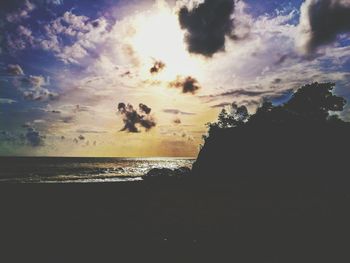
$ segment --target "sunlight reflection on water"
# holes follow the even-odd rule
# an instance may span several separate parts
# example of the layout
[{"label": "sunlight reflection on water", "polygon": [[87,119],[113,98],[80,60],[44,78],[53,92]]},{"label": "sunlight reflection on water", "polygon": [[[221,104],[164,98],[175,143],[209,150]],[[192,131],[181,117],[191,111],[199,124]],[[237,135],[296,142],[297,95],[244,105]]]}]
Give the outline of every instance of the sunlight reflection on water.
[{"label": "sunlight reflection on water", "polygon": [[181,167],[191,167],[194,161],[192,158],[63,158],[57,157],[53,158],[43,157],[13,157],[9,158],[0,158],[2,168],[0,172],[0,182],[35,183],[79,183],[135,181],[142,180],[141,176],[145,174],[150,170],[154,168],[164,168],[175,169]]}]

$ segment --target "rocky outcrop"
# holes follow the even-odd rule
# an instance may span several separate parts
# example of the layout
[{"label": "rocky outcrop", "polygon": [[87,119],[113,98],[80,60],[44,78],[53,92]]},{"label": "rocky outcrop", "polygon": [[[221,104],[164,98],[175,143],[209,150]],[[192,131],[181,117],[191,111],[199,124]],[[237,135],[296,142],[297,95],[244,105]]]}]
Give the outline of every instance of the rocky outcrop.
[{"label": "rocky outcrop", "polygon": [[145,175],[141,177],[145,180],[159,179],[164,178],[179,178],[184,177],[189,175],[191,171],[191,169],[187,167],[181,167],[176,169],[162,168],[153,168]]}]

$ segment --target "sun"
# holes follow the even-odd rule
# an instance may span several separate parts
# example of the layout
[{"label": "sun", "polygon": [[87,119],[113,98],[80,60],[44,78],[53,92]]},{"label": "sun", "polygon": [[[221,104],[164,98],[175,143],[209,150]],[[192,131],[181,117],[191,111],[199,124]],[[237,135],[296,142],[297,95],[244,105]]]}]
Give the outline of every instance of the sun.
[{"label": "sun", "polygon": [[149,70],[151,65],[156,61],[161,61],[165,64],[165,68],[157,75],[157,79],[165,81],[170,81],[175,79],[179,75],[199,76],[203,61],[200,57],[194,56],[188,53],[184,39],[184,32],[180,27],[176,13],[170,7],[163,3],[158,3],[155,9],[139,16],[138,17],[135,22],[135,27],[136,31],[130,41],[133,49],[140,59],[142,65],[140,70],[141,76],[146,78],[149,77]]}]

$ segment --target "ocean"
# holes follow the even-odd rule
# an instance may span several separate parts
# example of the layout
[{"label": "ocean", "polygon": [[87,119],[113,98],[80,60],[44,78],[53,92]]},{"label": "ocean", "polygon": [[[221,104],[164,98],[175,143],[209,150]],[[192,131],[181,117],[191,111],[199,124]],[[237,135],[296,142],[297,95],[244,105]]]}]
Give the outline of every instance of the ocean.
[{"label": "ocean", "polygon": [[153,168],[166,168],[175,169],[181,167],[191,167],[195,159],[191,158],[171,158],[167,157],[151,158],[123,158],[113,157],[109,158],[81,157],[0,157],[0,182],[27,183],[77,183],[114,182],[133,181],[142,180],[141,176],[144,175]]}]

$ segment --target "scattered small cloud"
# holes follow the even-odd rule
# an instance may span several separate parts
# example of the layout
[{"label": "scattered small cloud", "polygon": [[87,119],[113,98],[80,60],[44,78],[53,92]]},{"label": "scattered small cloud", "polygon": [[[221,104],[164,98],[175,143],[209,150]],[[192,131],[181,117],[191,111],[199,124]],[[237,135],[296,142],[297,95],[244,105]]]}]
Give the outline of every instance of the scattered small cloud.
[{"label": "scattered small cloud", "polygon": [[128,70],[120,74],[120,77],[131,77],[132,75],[131,76],[131,71]]},{"label": "scattered small cloud", "polygon": [[83,112],[88,112],[90,111],[90,107],[77,104],[77,105],[74,106],[73,111],[74,113]]},{"label": "scattered small cloud", "polygon": [[30,145],[34,147],[43,146],[44,144],[44,140],[45,136],[41,135],[39,131],[36,130],[32,127],[28,127],[26,132],[25,135],[26,140],[28,143]]},{"label": "scattered small cloud", "polygon": [[178,88],[181,89],[182,93],[189,93],[194,94],[201,88],[197,80],[194,78],[190,76],[184,77],[177,76],[176,80],[173,81],[169,83],[169,86],[174,88]]},{"label": "scattered small cloud", "polygon": [[9,64],[8,66],[7,64],[6,72],[11,75],[17,76],[22,75],[24,75],[24,72],[22,68],[17,64]]},{"label": "scattered small cloud", "polygon": [[150,114],[151,110],[152,109],[147,106],[147,105],[140,103],[139,106],[140,111],[145,113],[146,114]]},{"label": "scattered small cloud", "polygon": [[164,69],[165,65],[166,64],[161,61],[155,61],[153,66],[150,68],[150,72],[151,74],[155,74],[158,73]]},{"label": "scattered small cloud", "polygon": [[151,108],[150,108],[144,104],[140,103],[139,106],[139,111],[135,110],[133,106],[130,104],[121,103],[118,104],[118,111],[121,116],[122,116],[124,124],[124,127],[120,130],[129,132],[134,133],[140,132],[140,130],[137,126],[143,127],[146,131],[147,131],[156,126],[156,123],[154,119],[150,114],[151,110]]},{"label": "scattered small cloud", "polygon": [[175,118],[173,121],[174,124],[177,125],[181,124],[181,119],[179,118]]}]

